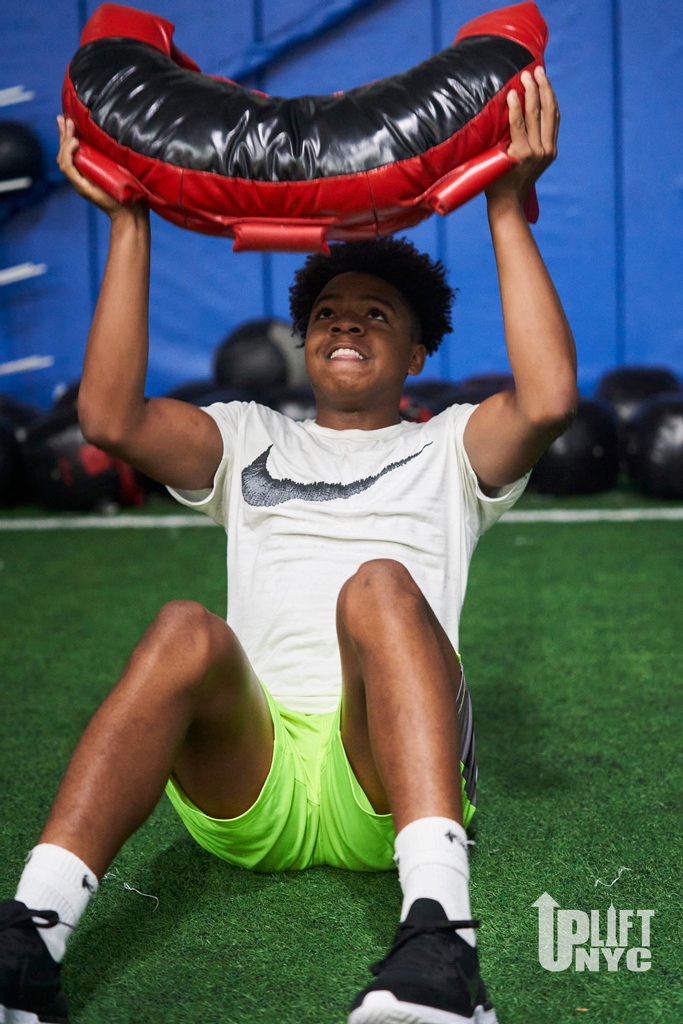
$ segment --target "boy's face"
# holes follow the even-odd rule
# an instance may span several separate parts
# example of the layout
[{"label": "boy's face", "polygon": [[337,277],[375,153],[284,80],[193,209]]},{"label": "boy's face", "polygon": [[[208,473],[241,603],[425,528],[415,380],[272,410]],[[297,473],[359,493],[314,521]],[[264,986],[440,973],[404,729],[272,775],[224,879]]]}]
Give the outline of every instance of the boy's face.
[{"label": "boy's face", "polygon": [[359,412],[376,404],[396,404],[395,423],[398,406],[406,376],[419,374],[423,367],[427,351],[420,341],[420,328],[416,316],[397,288],[377,276],[364,273],[350,272],[336,276],[323,288],[312,310],[305,341],[306,364],[320,410],[321,405],[345,411]]}]

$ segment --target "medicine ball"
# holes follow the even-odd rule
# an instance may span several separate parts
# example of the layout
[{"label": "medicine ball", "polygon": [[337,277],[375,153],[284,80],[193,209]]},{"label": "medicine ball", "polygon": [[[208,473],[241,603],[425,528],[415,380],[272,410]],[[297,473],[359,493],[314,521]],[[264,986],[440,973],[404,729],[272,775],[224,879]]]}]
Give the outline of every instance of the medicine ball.
[{"label": "medicine ball", "polygon": [[399,406],[399,414],[401,419],[408,422],[423,423],[431,419],[434,415],[429,405],[418,395],[411,393],[402,395]]},{"label": "medicine ball", "polygon": [[479,404],[493,395],[502,391],[511,390],[515,387],[513,376],[508,373],[494,372],[471,376],[460,382],[458,386],[458,403]]},{"label": "medicine ball", "polygon": [[111,505],[138,505],[143,503],[144,495],[133,468],[85,441],[79,426],[75,406],[52,411],[29,426],[22,448],[27,482],[33,499],[46,508],[58,510],[89,511]]},{"label": "medicine ball", "polygon": [[262,400],[264,404],[285,416],[299,422],[310,419],[315,419],[317,411],[316,403],[313,391],[310,386],[291,387],[287,386],[273,389],[263,395]]},{"label": "medicine ball", "polygon": [[576,418],[564,434],[557,438],[539,460],[532,472],[529,486],[539,492],[561,496],[568,495],[591,494],[613,489],[616,485],[620,468],[618,426],[614,411],[605,403],[585,399],[579,401]]},{"label": "medicine ball", "polygon": [[683,498],[683,396],[675,394],[658,396],[643,403],[624,428],[624,451],[628,473],[635,486],[646,495],[659,498]]},{"label": "medicine ball", "polygon": [[53,391],[53,409],[77,408],[77,404],[80,385],[80,379],[67,384],[58,384]]},{"label": "medicine ball", "polygon": [[406,383],[404,390],[404,397],[407,396],[426,406],[433,415],[437,414],[460,401],[460,393],[459,386],[453,382],[442,380],[426,380],[421,382],[418,378],[415,382]]},{"label": "medicine ball", "polygon": [[0,415],[0,506],[6,507],[17,504],[23,498],[23,486],[22,461],[20,447],[16,437],[13,424],[7,419]]},{"label": "medicine ball", "polygon": [[217,402],[227,403],[233,401],[251,401],[253,397],[250,392],[241,389],[222,387],[218,387],[213,380],[196,380],[179,385],[169,391],[165,397],[189,403],[199,407],[210,405]]},{"label": "medicine ball", "polygon": [[36,407],[18,400],[11,396],[0,394],[0,417],[10,422],[21,440],[21,432],[26,428],[40,416],[40,410]]},{"label": "medicine ball", "polygon": [[25,124],[10,120],[0,120],[0,183],[7,183],[14,180],[29,178],[31,184],[43,178],[43,159],[41,145],[35,133]]},{"label": "medicine ball", "polygon": [[292,333],[291,324],[278,319],[262,318],[244,323],[228,335],[216,350],[214,360],[214,379],[217,386],[250,390],[258,396],[269,389],[280,386],[304,386],[308,383],[303,348],[299,348],[302,340]]},{"label": "medicine ball", "polygon": [[216,387],[215,383],[209,379],[202,379],[185,382],[176,386],[167,392],[165,397],[194,404],[203,404],[196,401]]},{"label": "medicine ball", "polygon": [[29,500],[20,444],[25,438],[28,426],[40,416],[40,410],[36,407],[20,401],[9,395],[0,394],[0,423],[3,427],[0,431],[0,505],[6,506],[15,505]]},{"label": "medicine ball", "polygon": [[596,396],[610,403],[614,408],[621,423],[626,422],[641,402],[660,394],[681,391],[681,385],[674,373],[665,367],[640,366],[619,367],[603,375],[597,386]]},{"label": "medicine ball", "polygon": [[514,378],[508,373],[491,373],[471,376],[460,382],[440,381],[429,381],[412,383],[406,386],[405,393],[418,396],[435,415],[456,404],[479,404],[492,395],[514,387]]}]

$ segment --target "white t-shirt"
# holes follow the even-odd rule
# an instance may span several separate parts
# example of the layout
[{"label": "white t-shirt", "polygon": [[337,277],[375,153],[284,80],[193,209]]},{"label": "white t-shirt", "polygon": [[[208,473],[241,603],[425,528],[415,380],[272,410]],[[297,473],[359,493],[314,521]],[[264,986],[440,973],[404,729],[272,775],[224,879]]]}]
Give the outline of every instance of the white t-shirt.
[{"label": "white t-shirt", "polygon": [[367,559],[394,558],[408,568],[457,650],[459,621],[471,557],[480,535],[514,504],[527,483],[524,477],[493,498],[482,494],[463,446],[464,427],[475,405],[453,406],[424,424],[404,422],[377,430],[337,430],[321,427],[312,420],[297,422],[256,403],[215,404],[205,409],[216,421],[223,437],[224,453],[210,491],[170,491],[181,502],[207,514],[228,531],[228,620],[246,651],[255,670],[275,698],[294,710],[323,713],[336,709],[341,690],[341,672],[335,624],[336,600],[343,584]]}]

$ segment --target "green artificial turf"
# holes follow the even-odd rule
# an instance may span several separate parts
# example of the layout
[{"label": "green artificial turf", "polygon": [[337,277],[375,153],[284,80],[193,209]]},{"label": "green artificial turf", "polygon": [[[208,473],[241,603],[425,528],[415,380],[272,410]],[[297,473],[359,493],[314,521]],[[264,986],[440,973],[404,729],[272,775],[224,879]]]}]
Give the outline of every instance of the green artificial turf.
[{"label": "green artificial turf", "polygon": [[[681,864],[683,860],[683,744],[681,695],[683,616],[683,526],[676,522],[500,525],[483,539],[473,561],[460,641],[474,701],[480,773],[479,808],[473,829],[472,907],[483,923],[479,936],[484,976],[496,1001],[500,1024],[674,1024],[683,1019]],[[123,849],[69,948],[64,972],[75,1024],[343,1024],[350,999],[368,978],[367,967],[391,942],[399,903],[397,878],[322,869],[279,875],[253,875],[228,867],[193,844],[164,798],[151,820]],[[91,713],[117,677],[136,641],[163,602],[178,597],[197,599],[222,614],[225,600],[224,536],[220,530],[171,529],[0,533],[0,898],[12,896],[23,858],[35,841],[71,751]],[[536,899],[547,890],[563,908],[586,910],[608,908],[652,909],[652,969],[645,974],[617,971],[547,973],[538,963]],[[596,878],[611,883],[622,866],[629,868],[611,888],[595,885]]]}]

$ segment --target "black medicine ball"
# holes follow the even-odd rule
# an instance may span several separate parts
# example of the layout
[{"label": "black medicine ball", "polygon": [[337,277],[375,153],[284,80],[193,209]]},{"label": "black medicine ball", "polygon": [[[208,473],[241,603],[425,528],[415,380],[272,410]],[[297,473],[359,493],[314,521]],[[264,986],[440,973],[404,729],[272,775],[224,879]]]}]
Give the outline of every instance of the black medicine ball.
[{"label": "black medicine ball", "polygon": [[144,503],[144,495],[133,468],[85,441],[79,426],[75,406],[69,406],[52,411],[28,427],[22,448],[27,482],[32,498],[41,505],[52,510],[89,511],[111,505],[136,505]]},{"label": "black medicine ball", "polygon": [[233,401],[250,401],[253,397],[250,392],[233,388],[219,387],[211,380],[196,380],[180,384],[167,393],[165,397],[186,402],[199,407],[210,405],[217,402],[227,403]]},{"label": "black medicine ball", "polygon": [[0,416],[11,423],[16,432],[21,435],[21,431],[26,428],[40,416],[40,410],[36,407],[20,401],[9,395],[0,394]]},{"label": "black medicine ball", "polygon": [[404,393],[400,400],[399,409],[400,419],[408,422],[419,423],[426,422],[431,419],[434,414],[428,403],[419,396],[412,393]]},{"label": "black medicine ball", "polygon": [[612,404],[620,421],[625,423],[635,411],[640,403],[659,394],[681,391],[681,385],[673,372],[665,367],[641,366],[629,366],[615,369],[603,375],[597,386],[596,396]]},{"label": "black medicine ball", "polygon": [[408,396],[426,407],[432,415],[436,415],[452,405],[461,401],[459,385],[451,381],[439,380],[428,380],[422,381],[418,379],[405,384],[404,397]]},{"label": "black medicine ball", "polygon": [[674,394],[658,396],[643,403],[625,427],[624,436],[625,459],[629,475],[637,488],[647,495],[659,498],[683,498],[683,395]]},{"label": "black medicine ball", "polygon": [[166,393],[165,397],[198,405],[204,404],[201,400],[204,395],[215,389],[216,386],[212,380],[200,379],[185,382],[176,386]]},{"label": "black medicine ball", "polygon": [[78,398],[80,386],[80,378],[68,384],[59,384],[53,393],[53,409],[58,409],[77,408]]},{"label": "black medicine ball", "polygon": [[315,419],[317,410],[315,398],[312,389],[308,387],[283,387],[274,389],[266,394],[263,400],[266,405],[291,419],[300,422],[309,419]]},{"label": "black medicine ball", "polygon": [[35,133],[25,124],[10,120],[0,120],[0,182],[6,183],[28,178],[31,184],[43,178],[43,159],[41,145]]},{"label": "black medicine ball", "polygon": [[271,318],[262,318],[245,323],[229,334],[216,350],[214,360],[214,377],[216,386],[248,390],[259,396],[269,389],[284,386],[305,386],[308,382],[303,351],[298,337],[292,335],[291,323]]},{"label": "black medicine ball", "polygon": [[612,489],[616,486],[620,467],[618,429],[616,418],[612,410],[606,404],[590,400],[580,400],[576,417],[568,430],[554,441],[535,466],[532,472],[530,486],[539,492],[561,496],[570,495],[591,494]]},{"label": "black medicine ball", "polygon": [[6,507],[17,504],[23,496],[23,486],[22,461],[19,443],[16,438],[13,424],[7,419],[0,416],[0,506]]},{"label": "black medicine ball", "polygon": [[514,388],[514,378],[508,373],[489,373],[471,376],[458,383],[447,381],[426,381],[422,383],[418,380],[406,386],[405,394],[417,396],[428,407],[432,414],[436,415],[455,404],[479,404],[494,394]]},{"label": "black medicine ball", "polygon": [[458,386],[460,403],[478,404],[495,394],[514,388],[514,379],[510,373],[495,372],[476,375],[464,379]]}]

